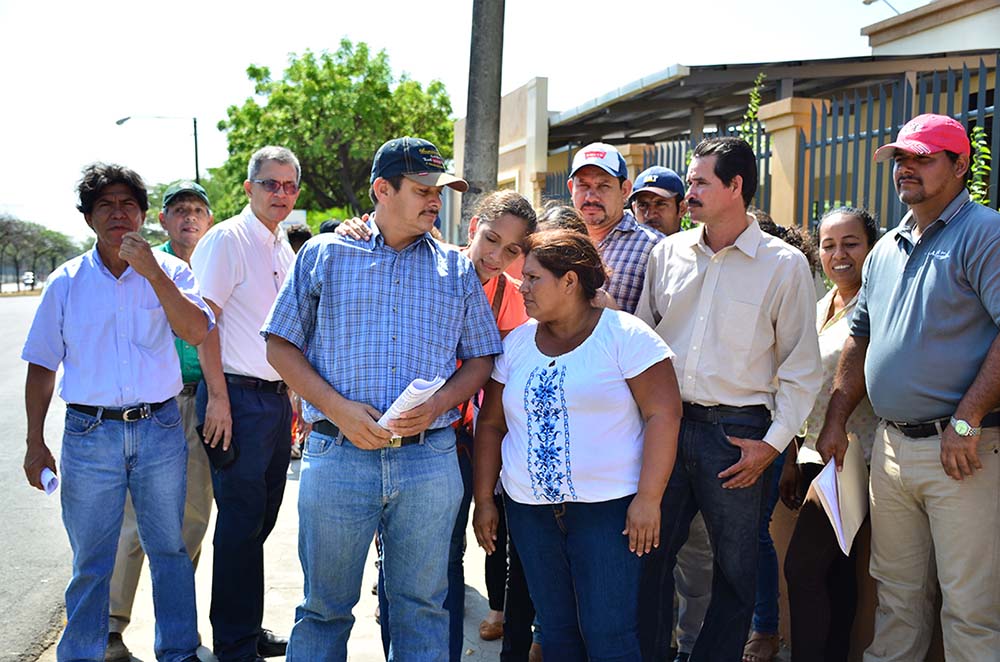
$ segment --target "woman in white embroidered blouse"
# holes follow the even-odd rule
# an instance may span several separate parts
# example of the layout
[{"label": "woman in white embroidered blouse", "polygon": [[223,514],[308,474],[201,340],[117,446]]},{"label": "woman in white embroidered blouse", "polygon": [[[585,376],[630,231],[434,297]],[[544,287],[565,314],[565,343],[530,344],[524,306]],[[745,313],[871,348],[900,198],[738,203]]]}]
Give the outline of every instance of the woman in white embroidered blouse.
[{"label": "woman in white embroidered blouse", "polygon": [[[793,453],[785,462],[779,488],[782,501],[792,509],[800,509],[793,534],[786,552],[785,569],[790,606],[792,660],[848,660],[851,632],[858,599],[856,568],[861,550],[867,550],[870,530],[867,520],[858,534],[850,557],[845,557],[841,552],[831,525],[818,500],[801,498],[805,490],[822,468],[822,459],[816,448],[816,440],[825,418],[833,378],[843,345],[849,334],[849,323],[862,282],[862,267],[878,236],[877,222],[866,209],[840,208],[829,212],[821,219],[819,229],[819,254],[824,273],[835,285],[817,304],[817,324],[824,376],[823,389],[806,422],[797,458]],[[861,444],[866,460],[870,459],[877,419],[866,397],[853,412],[847,426],[850,442]],[[866,593],[873,593],[873,583],[869,576]],[[864,630],[871,634],[873,624],[869,623]]]},{"label": "woman in white embroidered blouse", "polygon": [[673,465],[682,406],[667,345],[643,322],[624,312],[594,308],[590,302],[607,277],[595,246],[587,237],[565,230],[539,232],[529,239],[521,290],[530,320],[507,336],[486,391],[476,430],[474,466],[475,530],[480,546],[493,554],[498,516],[491,494],[502,464],[508,529],[520,554],[530,592],[544,628],[543,653],[547,659],[564,661],[609,659],[640,660],[637,630],[637,607],[642,555],[659,544],[661,498]]}]

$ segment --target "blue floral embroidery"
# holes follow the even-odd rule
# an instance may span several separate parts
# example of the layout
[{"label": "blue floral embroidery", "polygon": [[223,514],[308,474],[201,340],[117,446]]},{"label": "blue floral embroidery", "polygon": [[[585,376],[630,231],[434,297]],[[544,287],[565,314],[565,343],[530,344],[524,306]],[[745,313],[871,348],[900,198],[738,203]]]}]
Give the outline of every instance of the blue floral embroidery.
[{"label": "blue floral embroidery", "polygon": [[556,367],[553,362],[549,366],[532,370],[526,383],[524,393],[524,404],[527,417],[528,446],[527,467],[531,482],[532,492],[536,499],[543,499],[555,503],[563,502],[567,497],[573,500],[577,499],[571,473],[569,428],[564,389],[566,366]]}]

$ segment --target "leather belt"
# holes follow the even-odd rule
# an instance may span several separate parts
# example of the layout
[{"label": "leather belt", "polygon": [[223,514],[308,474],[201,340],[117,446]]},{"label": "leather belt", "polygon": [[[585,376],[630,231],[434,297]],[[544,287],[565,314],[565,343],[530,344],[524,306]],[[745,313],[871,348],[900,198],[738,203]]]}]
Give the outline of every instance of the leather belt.
[{"label": "leather belt", "polygon": [[[427,432],[432,432],[432,430],[428,430],[417,435],[403,437],[393,436],[386,447],[392,448],[399,448],[399,447],[422,443]],[[324,419],[312,423],[312,429],[324,435],[336,438],[341,435],[339,428],[333,423]]]},{"label": "leather belt", "polygon": [[184,384],[179,394],[181,396],[192,396],[196,394],[198,382],[193,382]]},{"label": "leather belt", "polygon": [[287,392],[288,388],[286,383],[282,381],[268,381],[248,376],[225,373],[225,378],[227,383],[244,388],[248,389],[277,394],[283,394]]},{"label": "leather belt", "polygon": [[152,413],[160,409],[171,400],[158,403],[144,403],[125,408],[106,408],[72,403],[67,405],[70,408],[82,413],[105,420],[118,420],[126,422],[136,422],[150,417]]},{"label": "leather belt", "polygon": [[699,422],[720,423],[727,417],[745,415],[750,415],[770,418],[770,412],[765,405],[736,406],[722,405],[706,406],[693,403],[683,402],[683,417]]},{"label": "leather belt", "polygon": [[[886,423],[892,426],[907,437],[914,438],[923,438],[943,434],[944,429],[950,424],[950,417],[945,417],[936,420],[914,424],[891,421],[887,419]],[[992,412],[983,417],[980,427],[987,428],[1000,426],[1000,412]]]}]

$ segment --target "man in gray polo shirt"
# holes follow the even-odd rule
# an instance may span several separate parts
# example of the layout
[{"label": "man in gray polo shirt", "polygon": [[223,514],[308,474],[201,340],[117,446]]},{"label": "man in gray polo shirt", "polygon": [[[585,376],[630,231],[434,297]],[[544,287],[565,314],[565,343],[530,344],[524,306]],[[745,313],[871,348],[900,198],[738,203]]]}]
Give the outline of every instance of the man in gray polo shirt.
[{"label": "man in gray polo shirt", "polygon": [[826,461],[832,457],[840,468],[848,444],[844,423],[866,390],[876,413],[884,419],[877,431],[871,466],[872,576],[877,580],[879,605],[874,642],[865,653],[866,662],[923,660],[932,632],[935,584],[940,583],[943,601],[941,616],[945,655],[950,662],[992,660],[1000,649],[1000,466],[1000,379],[1000,213],[971,201],[965,187],[970,159],[970,144],[963,126],[949,117],[922,114],[903,126],[896,141],[876,150],[875,161],[893,160],[893,177],[899,199],[911,208],[898,227],[877,243],[864,265],[862,288],[835,379],[826,421],[816,446]]}]

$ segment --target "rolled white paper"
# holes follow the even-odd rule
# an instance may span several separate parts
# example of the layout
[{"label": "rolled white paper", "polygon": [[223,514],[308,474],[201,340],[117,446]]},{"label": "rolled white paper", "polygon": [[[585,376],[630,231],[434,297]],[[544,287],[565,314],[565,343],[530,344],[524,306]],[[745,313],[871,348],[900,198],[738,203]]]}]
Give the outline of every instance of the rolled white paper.
[{"label": "rolled white paper", "polygon": [[40,480],[44,488],[44,490],[47,495],[51,495],[57,488],[59,484],[58,477],[47,467],[42,470],[40,477]]}]

